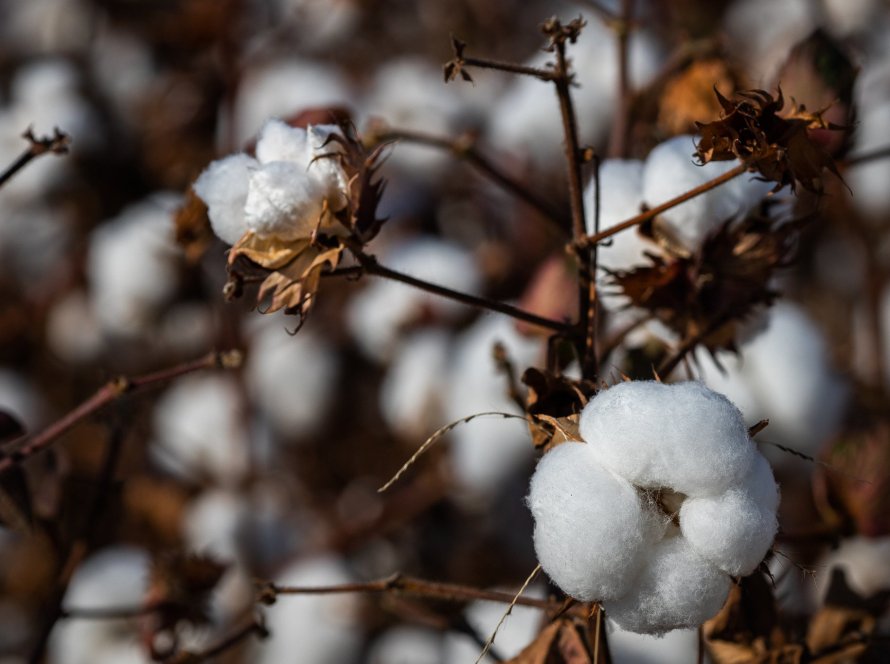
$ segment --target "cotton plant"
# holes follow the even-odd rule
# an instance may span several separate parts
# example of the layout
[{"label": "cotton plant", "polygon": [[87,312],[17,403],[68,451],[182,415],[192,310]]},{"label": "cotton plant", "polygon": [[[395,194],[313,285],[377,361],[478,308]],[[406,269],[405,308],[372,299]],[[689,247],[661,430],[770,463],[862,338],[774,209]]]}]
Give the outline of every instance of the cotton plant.
[{"label": "cotton plant", "polygon": [[532,478],[528,502],[535,520],[535,549],[543,569],[565,593],[582,601],[600,601],[610,618],[622,629],[640,633],[661,634],[677,629],[697,627],[723,607],[733,577],[752,574],[767,553],[777,530],[778,491],[770,466],[751,441],[741,413],[728,399],[696,382],[665,384],[654,382],[624,382],[599,392],[580,414],[579,432],[583,442],[565,442],[543,456]]}]

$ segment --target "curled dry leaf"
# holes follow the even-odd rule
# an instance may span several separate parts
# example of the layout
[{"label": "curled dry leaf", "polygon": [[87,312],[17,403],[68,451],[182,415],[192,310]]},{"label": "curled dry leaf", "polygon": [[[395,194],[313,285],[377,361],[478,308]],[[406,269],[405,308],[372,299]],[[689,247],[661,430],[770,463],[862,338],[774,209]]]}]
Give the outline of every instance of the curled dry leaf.
[{"label": "curled dry leaf", "polygon": [[579,413],[596,390],[593,382],[582,380],[573,380],[563,375],[531,367],[524,372],[520,380],[528,387],[525,409],[529,416],[529,425],[534,446],[545,451],[564,442],[582,440],[578,428]]},{"label": "curled dry leaf", "polygon": [[572,617],[561,617],[547,625],[539,634],[536,639],[506,664],[592,664],[596,659],[591,649],[592,640],[587,638],[589,627],[578,618]]}]

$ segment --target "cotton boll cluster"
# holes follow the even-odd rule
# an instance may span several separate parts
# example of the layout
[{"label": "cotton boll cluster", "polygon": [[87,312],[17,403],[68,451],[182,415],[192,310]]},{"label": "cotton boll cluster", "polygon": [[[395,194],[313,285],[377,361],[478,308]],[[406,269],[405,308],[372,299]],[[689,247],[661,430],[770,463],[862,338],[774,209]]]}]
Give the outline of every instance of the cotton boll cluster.
[{"label": "cotton boll cluster", "polygon": [[[67,607],[104,609],[110,607],[123,607],[138,606],[144,601],[148,583],[149,559],[145,552],[132,548],[115,548],[101,551],[91,556],[78,567],[71,579],[63,605]],[[110,664],[118,662],[135,662],[146,664],[152,660],[139,643],[139,627],[131,620],[63,620],[54,627],[48,646],[48,660],[54,664]]]},{"label": "cotton boll cluster", "polygon": [[749,421],[770,420],[767,439],[787,444],[805,453],[813,454],[838,430],[847,400],[847,389],[831,367],[826,340],[811,319],[795,304],[786,301],[774,305],[767,314],[764,329],[742,345],[738,356],[727,352],[718,354],[718,359],[725,371],[721,371],[704,352],[697,353],[702,380],[714,389],[724,393],[737,404]]},{"label": "cotton boll cluster", "polygon": [[[768,463],[750,441],[742,414],[726,398],[697,383],[624,382],[598,393],[582,411],[579,426],[584,443],[564,443],[543,456],[532,479],[528,503],[535,519],[535,549],[544,570],[568,594],[582,600],[601,600],[608,614],[621,628],[635,632],[655,634],[697,626],[720,610],[729,590],[730,576],[750,574],[766,554],[777,529],[778,491]],[[678,519],[679,529],[669,521]]]},{"label": "cotton boll cluster", "polygon": [[208,478],[220,485],[233,486],[247,473],[249,445],[242,418],[242,403],[236,382],[232,376],[223,374],[195,374],[180,379],[162,395],[155,409],[154,418],[155,439],[151,447],[151,454],[155,461],[171,474],[193,481]]},{"label": "cotton boll cluster", "polygon": [[[360,599],[357,595],[341,595],[298,595],[281,597],[267,612],[267,625],[272,637],[253,647],[254,655],[250,660],[262,664],[279,664],[293,659],[295,652],[304,661],[316,664],[341,664],[356,660],[362,644],[362,635],[356,622]],[[295,562],[275,578],[275,583],[282,586],[318,586],[344,584],[353,581],[353,576],[342,559],[332,556],[326,556]]]},{"label": "cotton boll cluster", "polygon": [[212,162],[194,184],[194,192],[208,205],[208,214],[214,233],[228,244],[234,244],[249,230],[261,237],[273,237],[288,241],[308,238],[319,227],[330,227],[333,223],[328,210],[339,211],[346,203],[346,177],[335,157],[336,146],[327,139],[339,129],[330,125],[309,126],[305,129],[291,127],[280,120],[272,119],[264,125],[256,146],[256,158],[240,153]]},{"label": "cotton boll cluster", "polygon": [[[361,348],[371,358],[383,363],[391,358],[404,329],[419,322],[454,320],[467,310],[465,305],[391,280],[379,279],[371,282],[351,300],[346,313],[347,325]],[[482,287],[482,274],[471,253],[451,242],[428,237],[405,242],[386,251],[381,258],[381,262],[392,269],[429,282],[469,294],[478,295]]]}]

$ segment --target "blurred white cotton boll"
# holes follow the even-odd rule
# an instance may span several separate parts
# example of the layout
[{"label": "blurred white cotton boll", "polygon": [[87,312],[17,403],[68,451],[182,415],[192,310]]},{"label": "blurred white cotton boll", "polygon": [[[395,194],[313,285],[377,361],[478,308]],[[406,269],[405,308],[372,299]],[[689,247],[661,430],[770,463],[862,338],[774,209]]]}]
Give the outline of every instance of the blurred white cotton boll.
[{"label": "blurred white cotton boll", "polygon": [[[370,277],[367,285],[351,299],[346,312],[347,324],[357,342],[366,355],[382,363],[390,359],[403,327],[428,318],[452,320],[468,310],[465,305],[392,280]],[[425,237],[404,242],[386,251],[380,260],[383,265],[417,278],[461,292],[478,295],[482,287],[482,275],[473,255],[459,245],[432,237]]]},{"label": "blurred white cotton boll", "polygon": [[[267,626],[271,634],[269,638],[253,646],[253,656],[248,660],[262,664],[279,664],[297,659],[315,664],[346,664],[357,661],[363,639],[357,615],[361,599],[357,594],[338,595],[301,595],[281,596],[267,611]],[[275,578],[275,584],[283,586],[325,586],[353,582],[354,578],[342,559],[329,555],[295,562]]]},{"label": "blurred white cotton boll", "polygon": [[353,34],[362,16],[362,10],[359,3],[354,0],[274,0],[284,20],[295,33],[294,40],[300,44],[301,49],[320,49],[333,47]]},{"label": "blurred white cotton boll", "polygon": [[380,393],[380,411],[390,428],[397,434],[409,440],[423,439],[441,424],[441,396],[443,381],[446,375],[451,347],[451,336],[443,330],[432,330],[417,331],[399,345],[385,377]]},{"label": "blurred white cotton boll", "polygon": [[0,409],[14,416],[25,428],[28,432],[32,432],[44,422],[46,406],[42,398],[31,383],[23,376],[17,372],[0,367]]},{"label": "blurred white cotton boll", "polygon": [[418,627],[400,625],[389,629],[376,639],[369,649],[369,654],[365,660],[366,664],[445,664],[443,660],[443,636],[435,630]]},{"label": "blurred white cotton boll", "polygon": [[214,556],[222,561],[229,562],[237,560],[240,554],[239,539],[240,530],[248,513],[248,507],[242,495],[225,489],[211,489],[203,493],[190,503],[183,516],[182,531],[189,550]]},{"label": "blurred white cotton boll", "polygon": [[621,629],[614,621],[608,620],[606,624],[608,631],[608,642],[611,660],[615,664],[687,664],[697,659],[698,647],[698,629],[678,629],[659,636],[639,634]]},{"label": "blurred white cotton boll", "polygon": [[256,135],[269,117],[287,117],[308,108],[317,107],[351,105],[352,95],[346,81],[339,69],[312,60],[286,59],[267,63],[248,69],[239,87],[235,110],[235,137],[237,145],[243,145]]},{"label": "blurred white cotton boll", "polygon": [[[480,412],[500,412],[521,414],[518,407],[507,395],[507,377],[498,370],[492,354],[495,343],[501,342],[514,366],[525,367],[536,365],[542,350],[541,339],[521,336],[510,318],[497,314],[483,316],[458,338],[450,364],[451,368],[445,393],[443,425]],[[522,420],[485,416],[457,426],[450,434],[450,457],[455,476],[462,485],[484,494],[496,490],[502,481],[530,461],[533,451],[527,424]]]},{"label": "blurred white cotton boll", "polygon": [[[86,559],[76,570],[68,587],[63,604],[67,608],[98,608],[138,606],[145,601],[149,570],[149,557],[143,550],[129,548],[115,548],[101,551]],[[62,620],[54,627],[48,646],[48,660],[54,664],[93,664],[98,661],[110,662],[115,661],[138,662],[148,664],[151,660],[140,644],[138,627],[133,620]]]},{"label": "blurred white cotton boll", "polygon": [[[516,76],[491,110],[487,132],[492,142],[503,150],[525,154],[542,166],[559,158],[562,153],[563,138],[559,106],[553,85],[527,76]],[[576,44],[568,47],[577,86],[571,89],[578,122],[579,140],[585,144],[597,143],[606,133],[616,104],[618,66],[614,32],[597,18],[590,16]],[[630,79],[633,89],[644,86],[659,68],[659,50],[651,36],[643,31],[634,31],[629,42]],[[533,67],[544,67],[555,58],[553,54],[540,52],[525,63]],[[587,9],[582,5],[575,9],[583,15]]]},{"label": "blurred white cotton boll", "polygon": [[46,335],[48,344],[54,353],[66,362],[75,363],[86,363],[98,356],[101,352],[103,347],[102,331],[87,295],[83,290],[76,290],[65,295],[54,303],[47,317]]},{"label": "blurred white cotton boll", "polygon": [[147,325],[175,290],[178,276],[177,261],[180,252],[173,239],[172,213],[179,201],[179,196],[165,193],[147,199],[126,208],[115,218],[99,226],[91,235],[86,269],[89,282],[93,309],[103,329],[112,334],[131,336],[144,332]]},{"label": "blurred white cotton boll", "polygon": [[[852,166],[844,175],[853,193],[852,200],[855,207],[868,216],[881,220],[890,212],[890,187],[886,186],[890,178],[890,162],[886,159],[877,159]],[[881,105],[865,109],[858,120],[854,137],[854,153],[863,153],[890,145],[890,107],[885,100]]]},{"label": "blurred white cotton boll", "polygon": [[289,437],[307,436],[317,430],[327,414],[334,391],[339,370],[339,359],[336,351],[325,338],[307,328],[302,329],[295,335],[288,334],[285,321],[280,317],[273,317],[271,322],[266,322],[254,332],[251,338],[245,373],[248,388],[255,405],[270,421],[277,432]]},{"label": "blurred white cotton boll", "polygon": [[26,2],[3,3],[3,20],[0,24],[4,47],[7,52],[18,51],[31,54],[46,53],[73,52],[86,47],[89,43],[90,37],[91,9],[81,0],[30,0]]},{"label": "blurred white cotton boll", "polygon": [[842,541],[839,547],[826,555],[819,561],[815,578],[816,592],[821,605],[828,590],[833,568],[837,568],[843,570],[848,586],[859,595],[866,598],[882,590],[890,590],[890,537],[872,538],[857,536]]},{"label": "blurred white cotton boll", "polygon": [[219,373],[188,375],[180,379],[162,395],[155,408],[154,417],[154,440],[151,447],[151,453],[156,462],[173,475],[193,481],[205,476],[224,486],[236,484],[248,470],[249,443],[241,416],[243,408],[235,379],[230,375]]},{"label": "blurred white cotton boll", "polygon": [[[599,167],[599,181],[602,192],[599,203],[599,211],[600,231],[606,230],[640,213],[643,205],[643,162],[638,160],[606,159]],[[598,260],[601,267],[616,270],[628,269],[644,262],[643,252],[648,249],[653,251],[656,246],[642,239],[634,228],[614,235],[610,243],[601,245],[598,251]],[[585,214],[587,233],[595,233],[594,214],[595,210],[596,182],[592,177],[584,195]]]},{"label": "blurred white cotton boll", "polygon": [[[741,218],[771,190],[775,184],[753,180],[750,175],[743,174],[720,186],[662,213],[659,217],[668,227],[677,240],[689,251],[696,251],[706,236],[728,220]],[[655,147],[646,160],[643,173],[643,199],[649,207],[657,206],[736,167],[736,161],[713,161],[700,166],[693,156],[695,149],[695,136],[681,135],[670,139]]]},{"label": "blurred white cotton boll", "polygon": [[21,285],[26,291],[38,284],[45,283],[46,278],[58,273],[60,267],[67,262],[73,235],[68,216],[64,210],[37,202],[24,203],[5,198],[0,188],[0,207],[5,212],[0,227],[0,270]]}]

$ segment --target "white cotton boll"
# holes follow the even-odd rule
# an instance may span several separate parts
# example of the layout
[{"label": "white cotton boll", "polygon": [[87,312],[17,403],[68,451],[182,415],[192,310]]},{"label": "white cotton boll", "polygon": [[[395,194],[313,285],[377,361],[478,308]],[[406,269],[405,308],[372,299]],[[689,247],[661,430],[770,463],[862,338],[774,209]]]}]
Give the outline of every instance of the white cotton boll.
[{"label": "white cotton boll", "polygon": [[222,485],[234,485],[247,473],[249,445],[241,418],[242,402],[233,376],[216,373],[191,375],[181,378],[163,394],[156,406],[154,414],[154,426],[155,438],[151,448],[152,457],[167,471],[179,477],[194,480],[204,474]]},{"label": "white cotton boll", "polygon": [[103,329],[110,333],[127,336],[138,335],[172,294],[177,286],[178,273],[176,261],[179,251],[173,239],[172,213],[179,201],[178,197],[171,194],[161,194],[129,206],[114,219],[98,227],[91,235],[86,269],[90,285],[93,309]]},{"label": "white cotton boll", "polygon": [[528,504],[535,521],[534,540],[536,555],[543,569],[566,594],[583,601],[594,601],[621,597],[640,572],[646,553],[660,535],[657,518],[650,513],[631,484],[595,462],[583,443],[564,443],[544,455],[532,476]]},{"label": "white cotton boll", "polygon": [[208,207],[208,216],[214,233],[227,244],[233,245],[249,230],[244,215],[244,208],[248,193],[248,187],[251,171],[259,166],[254,158],[240,152],[212,162],[202,173],[193,185],[194,192]]},{"label": "white cotton boll", "polygon": [[859,595],[867,598],[881,591],[890,590],[890,537],[872,538],[857,536],[842,541],[838,549],[827,554],[817,566],[817,574],[815,579],[816,593],[822,603],[828,590],[832,570],[836,568],[843,570],[848,586]]},{"label": "white cotton boll", "polygon": [[[380,279],[371,282],[351,299],[346,313],[347,325],[365,354],[381,363],[390,359],[403,327],[429,316],[447,320],[455,319],[467,310],[465,305],[392,280]],[[477,296],[482,289],[482,274],[472,253],[454,243],[431,237],[424,237],[405,242],[387,251],[381,258],[381,263],[393,269],[432,283]]]},{"label": "white cotton boll", "polygon": [[325,338],[306,328],[302,329],[295,335],[288,334],[285,322],[278,316],[255,332],[251,339],[245,372],[245,376],[250,394],[257,408],[270,420],[276,431],[289,437],[302,437],[317,431],[328,412],[339,372],[339,359],[336,351]]},{"label": "white cotton boll", "polygon": [[226,563],[236,561],[240,555],[239,537],[242,526],[248,514],[248,507],[242,495],[228,490],[212,489],[203,493],[190,503],[183,516],[182,529],[185,542],[189,550],[213,556]]},{"label": "white cotton boll", "polygon": [[614,664],[687,664],[697,659],[698,647],[698,629],[678,629],[662,635],[639,634],[622,629],[611,620],[606,620],[608,644],[611,660]]},{"label": "white cotton boll", "polygon": [[872,26],[877,13],[885,9],[885,5],[879,0],[823,0],[822,5],[826,13],[825,22],[825,27],[830,30],[833,35],[843,37],[867,30]]},{"label": "white cotton boll", "polygon": [[[271,637],[252,646],[253,656],[247,660],[263,664],[278,664],[293,660],[296,653],[300,660],[317,664],[345,664],[356,660],[362,644],[362,635],[359,629],[357,615],[361,599],[356,595],[305,595],[283,596],[267,610],[267,625]],[[354,578],[342,559],[332,556],[297,561],[276,577],[275,583],[284,586],[324,586],[353,582]]]},{"label": "white cotton boll", "polygon": [[54,303],[47,316],[46,331],[47,342],[53,353],[65,361],[71,363],[85,363],[94,359],[102,352],[104,343],[101,328],[86,293],[80,289],[67,294]]},{"label": "white cotton boll", "polygon": [[312,149],[308,140],[308,133],[303,129],[292,127],[279,119],[273,118],[266,122],[261,129],[256,146],[256,159],[262,163],[268,163],[278,161],[285,161],[308,165],[311,160]]},{"label": "white cotton boll", "polygon": [[[773,188],[774,184],[754,180],[748,175],[743,174],[735,179],[662,213],[659,217],[679,242],[689,251],[695,251],[706,237],[727,220],[741,218]],[[670,139],[655,147],[646,160],[643,172],[643,198],[648,207],[655,207],[736,167],[736,161],[714,161],[699,166],[693,155],[695,151],[695,136],[681,135]]]},{"label": "white cotton boll", "polygon": [[606,614],[623,629],[644,634],[660,634],[677,629],[697,627],[716,614],[723,605],[728,595],[731,582],[728,576],[698,554],[682,536],[667,537],[647,550],[649,560],[643,571],[620,598],[603,602]]},{"label": "white cotton boll", "polygon": [[778,503],[778,490],[767,460],[758,453],[750,472],[739,484],[716,496],[691,498],[683,502],[679,515],[682,534],[698,553],[725,572],[733,576],[746,576],[755,570],[766,554],[774,539],[778,526],[776,511]]},{"label": "white cotton boll", "polygon": [[[70,608],[98,608],[138,606],[145,601],[149,571],[149,558],[143,550],[130,548],[112,548],[93,554],[76,569],[66,592],[63,606]],[[54,664],[92,664],[98,661],[118,661],[109,655],[126,655],[126,661],[151,662],[150,658],[139,646],[139,629],[133,620],[61,620],[53,630],[48,646],[48,660]]]},{"label": "white cotton boll", "polygon": [[383,381],[380,394],[380,411],[388,426],[397,434],[408,439],[422,439],[441,424],[441,396],[443,379],[447,372],[451,349],[451,336],[442,330],[418,331],[401,343]]},{"label": "white cotton boll", "polygon": [[[494,314],[483,316],[460,336],[456,343],[444,397],[444,423],[450,423],[480,412],[508,413],[521,415],[519,408],[507,395],[507,377],[497,369],[492,353],[495,342],[501,342],[515,366],[526,367],[537,364],[542,347],[541,339],[521,336],[511,318]],[[529,462],[533,453],[527,423],[523,420],[486,416],[458,426],[450,434],[450,456],[453,470],[460,484],[483,494],[492,492],[506,479]]]},{"label": "white cotton boll", "polygon": [[46,412],[46,406],[42,398],[33,385],[20,373],[0,367],[0,409],[12,415],[31,433],[44,423]]},{"label": "white cotton boll", "polygon": [[308,237],[320,224],[323,211],[324,189],[316,180],[305,177],[305,170],[301,165],[284,161],[265,164],[251,172],[248,184],[248,191],[244,209],[244,215],[247,226],[263,237],[274,236],[286,240]]},{"label": "white cotton boll", "polygon": [[0,25],[5,50],[10,53],[18,51],[29,54],[40,53],[55,53],[76,52],[89,44],[93,29],[92,7],[80,0],[30,0],[26,2],[3,3],[3,20]]},{"label": "white cotton boll", "polygon": [[580,431],[593,458],[608,468],[637,485],[646,488],[668,488],[689,496],[713,495],[726,489],[750,468],[756,451],[747,434],[747,427],[738,409],[726,398],[697,382],[686,382],[668,385],[652,381],[634,381],[621,383],[598,393],[581,412]]},{"label": "white cotton boll", "polygon": [[[890,187],[886,186],[890,178],[890,164],[887,159],[877,159],[852,166],[844,175],[853,193],[852,200],[857,209],[870,216],[882,219],[890,212]],[[858,120],[854,136],[855,153],[862,153],[887,146],[890,142],[890,105],[885,102],[870,108],[866,108]]]},{"label": "white cotton boll", "polygon": [[400,625],[389,629],[376,639],[370,647],[366,660],[366,664],[443,664],[442,653],[442,643],[443,639],[440,633],[434,630],[425,628]]},{"label": "white cotton boll", "polygon": [[350,105],[353,96],[341,71],[337,68],[311,60],[288,59],[272,62],[248,70],[240,84],[235,109],[235,136],[237,145],[241,145],[250,140],[270,117],[288,117],[308,108]]}]

